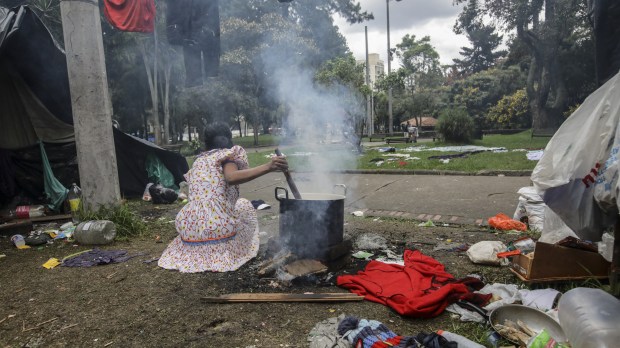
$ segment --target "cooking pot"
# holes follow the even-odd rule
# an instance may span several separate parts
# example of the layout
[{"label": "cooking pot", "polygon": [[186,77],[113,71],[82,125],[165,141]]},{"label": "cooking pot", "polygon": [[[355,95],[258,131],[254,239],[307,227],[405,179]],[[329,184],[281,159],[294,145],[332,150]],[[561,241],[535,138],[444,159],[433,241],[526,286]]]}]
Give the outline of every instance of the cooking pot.
[{"label": "cooking pot", "polygon": [[344,204],[346,193],[346,186],[342,184],[334,185],[333,192],[338,188],[342,189],[343,194],[329,193],[301,193],[302,200],[289,197],[289,192],[283,187],[275,187],[275,197],[279,202],[280,208],[279,231],[281,243],[288,247],[290,251],[299,257],[324,259],[329,248],[343,242],[344,210]]}]

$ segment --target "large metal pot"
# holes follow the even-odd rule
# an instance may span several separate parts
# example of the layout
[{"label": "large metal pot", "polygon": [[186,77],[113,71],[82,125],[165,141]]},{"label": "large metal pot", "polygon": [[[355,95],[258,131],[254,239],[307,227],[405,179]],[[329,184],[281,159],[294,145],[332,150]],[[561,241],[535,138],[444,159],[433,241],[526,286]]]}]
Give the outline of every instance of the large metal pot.
[{"label": "large metal pot", "polygon": [[280,219],[279,224],[280,242],[286,246],[293,253],[300,257],[323,259],[329,247],[343,242],[344,210],[344,204],[346,193],[346,185],[339,184],[334,186],[334,190],[339,187],[343,190],[343,194],[329,193],[301,193],[302,200],[289,197],[289,192],[283,187],[275,187],[275,198],[280,202]]}]

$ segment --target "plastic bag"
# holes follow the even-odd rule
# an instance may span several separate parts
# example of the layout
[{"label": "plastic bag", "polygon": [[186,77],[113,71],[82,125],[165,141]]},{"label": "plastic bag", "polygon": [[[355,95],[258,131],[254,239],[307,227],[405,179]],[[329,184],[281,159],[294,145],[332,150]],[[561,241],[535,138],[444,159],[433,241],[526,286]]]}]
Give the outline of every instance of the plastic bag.
[{"label": "plastic bag", "polygon": [[499,230],[511,230],[526,231],[528,227],[522,222],[513,219],[502,213],[500,213],[488,219],[489,226]]},{"label": "plastic bag", "polygon": [[[534,169],[530,178],[540,193],[544,191],[543,200],[580,238],[595,241],[599,240],[605,226],[613,223],[613,219],[606,217],[603,211],[594,200],[594,185],[599,179],[606,180],[606,178],[598,178],[601,168],[609,158],[614,144],[613,138],[618,139],[618,123],[620,119],[620,75],[616,75],[587,98],[584,102],[562,125],[549,142],[542,157]],[[601,184],[612,184],[609,182]]]},{"label": "plastic bag", "polygon": [[473,245],[467,250],[467,254],[470,259],[473,263],[482,264],[499,265],[503,262],[508,262],[507,259],[501,259],[497,257],[497,253],[507,250],[507,246],[503,243],[499,241],[483,241],[477,243]]},{"label": "plastic bag", "polygon": [[160,184],[166,188],[174,189],[176,192],[180,188],[175,184],[175,180],[173,175],[156,155],[148,154],[146,160],[146,168],[149,181],[158,184]]},{"label": "plastic bag", "polygon": [[156,185],[152,185],[149,189],[149,192],[151,196],[153,204],[170,204],[175,202],[178,198],[178,194],[174,190],[163,187],[160,183]]},{"label": "plastic bag", "polygon": [[545,207],[545,218],[543,224],[543,229],[539,241],[545,243],[554,244],[559,241],[569,236],[578,237],[563,221],[559,216],[548,207]]},{"label": "plastic bag", "polygon": [[150,192],[150,187],[154,184],[152,183],[148,183],[146,186],[145,190],[142,197],[143,201],[151,201],[152,199]]},{"label": "plastic bag", "polygon": [[518,206],[513,216],[513,219],[527,224],[530,230],[542,231],[544,222],[546,205],[538,193],[535,187],[530,186],[519,189],[518,193],[520,194]]}]

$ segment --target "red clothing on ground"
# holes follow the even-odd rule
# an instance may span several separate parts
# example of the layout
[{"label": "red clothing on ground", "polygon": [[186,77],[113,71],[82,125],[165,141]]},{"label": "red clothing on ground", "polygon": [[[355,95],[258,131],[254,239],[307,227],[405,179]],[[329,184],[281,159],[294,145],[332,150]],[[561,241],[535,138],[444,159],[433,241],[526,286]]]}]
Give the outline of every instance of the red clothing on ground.
[{"label": "red clothing on ground", "polygon": [[116,28],[123,31],[136,32],[153,32],[156,14],[156,10],[154,0],[104,0],[104,13],[108,21]]},{"label": "red clothing on ground", "polygon": [[401,315],[422,318],[430,318],[441,314],[449,304],[453,303],[460,299],[464,299],[482,306],[490,299],[491,295],[474,294],[470,288],[479,289],[484,285],[481,281],[475,278],[468,278],[457,280],[444,270],[444,266],[436,260],[417,251],[405,250],[404,256],[405,266],[389,264],[373,260],[369,262],[364,271],[360,271],[357,275],[346,275],[337,277],[337,285],[348,289],[352,292],[363,296],[368,300],[386,305],[392,308]]}]

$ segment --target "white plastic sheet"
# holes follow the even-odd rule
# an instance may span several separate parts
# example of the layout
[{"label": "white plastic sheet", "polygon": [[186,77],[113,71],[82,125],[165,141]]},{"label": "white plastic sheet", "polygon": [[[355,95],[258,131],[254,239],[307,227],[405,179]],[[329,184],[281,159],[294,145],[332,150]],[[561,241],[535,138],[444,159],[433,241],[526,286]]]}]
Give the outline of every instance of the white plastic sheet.
[{"label": "white plastic sheet", "polygon": [[[620,119],[620,74],[614,77],[590,95],[584,102],[562,125],[549,142],[542,157],[533,171],[531,178],[539,192],[544,192],[544,201],[580,238],[599,242],[604,227],[612,223],[611,214],[601,209],[594,198],[594,189],[598,179],[605,180],[599,173],[609,158],[615,143],[614,139],[618,139],[618,123]],[[618,189],[616,184],[611,195],[615,195]],[[612,183],[600,182],[604,185]]]}]

